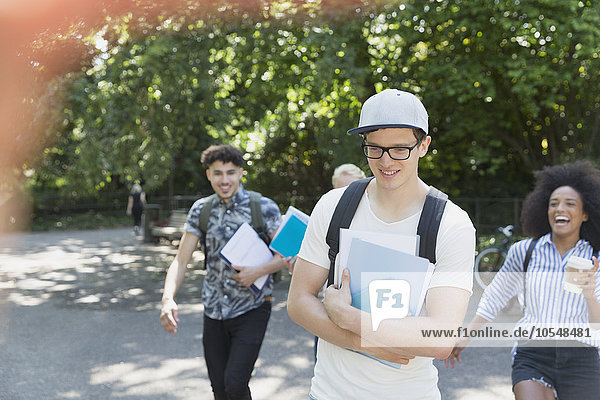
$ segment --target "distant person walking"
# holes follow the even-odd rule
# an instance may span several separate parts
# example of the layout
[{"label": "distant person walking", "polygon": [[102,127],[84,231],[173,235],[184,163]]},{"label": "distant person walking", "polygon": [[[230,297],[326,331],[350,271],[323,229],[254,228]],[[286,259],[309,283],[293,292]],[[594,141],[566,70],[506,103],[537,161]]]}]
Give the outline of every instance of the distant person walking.
[{"label": "distant person walking", "polygon": [[145,194],[142,189],[141,185],[137,184],[134,184],[129,195],[128,200],[127,211],[127,215],[133,215],[134,223],[134,231],[136,235],[141,235],[141,220],[144,209],[146,205],[146,198]]},{"label": "distant person walking", "polygon": [[353,164],[343,164],[335,168],[332,178],[332,185],[334,189],[344,187],[357,180],[365,178],[365,173],[357,166]]},{"label": "distant person walking", "polygon": [[[533,237],[515,243],[509,250],[504,264],[482,296],[475,316],[467,328],[471,333],[493,320],[515,294],[524,309],[524,316],[517,322],[516,329],[527,329],[533,332],[551,331],[556,334],[553,341],[536,334],[532,340],[521,340],[513,350],[512,379],[514,396],[518,400],[544,400],[557,398],[561,400],[600,399],[600,379],[599,342],[596,328],[600,322],[600,280],[597,273],[600,239],[600,172],[590,161],[580,161],[575,163],[547,167],[535,174],[536,182],[535,188],[524,201],[521,219],[524,233]],[[572,256],[581,257],[594,267],[588,271],[572,272],[577,293],[572,292],[564,284],[567,266]],[[453,366],[470,340],[464,339],[458,343],[445,363]]]}]

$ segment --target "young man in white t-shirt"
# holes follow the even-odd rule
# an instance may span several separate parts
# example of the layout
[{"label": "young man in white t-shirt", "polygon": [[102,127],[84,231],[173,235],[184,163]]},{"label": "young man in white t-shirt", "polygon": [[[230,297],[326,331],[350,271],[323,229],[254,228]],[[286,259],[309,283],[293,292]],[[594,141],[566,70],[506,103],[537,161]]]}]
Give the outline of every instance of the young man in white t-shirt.
[{"label": "young man in white t-shirt", "polygon": [[[316,296],[328,277],[329,261],[325,238],[334,209],[346,188],[332,190],[323,196],[314,208],[294,271],[288,299],[288,313],[294,321],[319,337],[318,353],[309,397],[316,400],[349,399],[440,399],[440,393],[437,387],[437,372],[432,362],[433,358],[444,359],[449,355],[457,339],[450,337],[427,337],[421,331],[427,329],[456,329],[462,325],[472,288],[472,272],[475,243],[475,231],[468,215],[451,201],[447,202],[437,235],[435,267],[421,315],[382,321],[378,329],[373,332],[369,314],[351,306],[348,271],[344,271],[341,288],[327,287],[323,303]],[[427,153],[431,138],[428,134],[428,115],[422,103],[410,93],[389,89],[370,97],[362,107],[359,127],[348,132],[363,134],[363,149],[374,177],[370,182],[355,213],[350,229],[408,235],[415,235],[425,199],[430,187],[418,177],[418,160]],[[403,364],[399,369],[347,349],[359,351],[387,361]]]}]

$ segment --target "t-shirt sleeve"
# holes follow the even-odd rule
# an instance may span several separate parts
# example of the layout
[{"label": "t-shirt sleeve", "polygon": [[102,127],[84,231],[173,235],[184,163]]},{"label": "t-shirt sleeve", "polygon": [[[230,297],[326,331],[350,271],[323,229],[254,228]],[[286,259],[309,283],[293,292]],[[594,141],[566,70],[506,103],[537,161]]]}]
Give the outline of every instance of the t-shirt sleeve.
[{"label": "t-shirt sleeve", "polygon": [[330,264],[328,256],[329,247],[326,242],[326,236],[327,232],[334,208],[341,195],[339,190],[337,191],[331,191],[324,195],[317,203],[312,211],[304,238],[298,256],[307,261],[327,269],[329,269]]},{"label": "t-shirt sleeve", "polygon": [[206,202],[206,198],[203,198],[196,201],[189,210],[188,215],[186,221],[184,225],[184,230],[193,234],[197,236],[202,240],[203,236],[199,226],[199,220],[200,212],[202,208],[204,203]]},{"label": "t-shirt sleeve", "polygon": [[464,289],[472,293],[474,256],[475,250],[475,230],[471,221],[467,214],[455,204],[448,202],[440,225],[436,247],[436,266],[430,283],[430,287],[454,287]]}]

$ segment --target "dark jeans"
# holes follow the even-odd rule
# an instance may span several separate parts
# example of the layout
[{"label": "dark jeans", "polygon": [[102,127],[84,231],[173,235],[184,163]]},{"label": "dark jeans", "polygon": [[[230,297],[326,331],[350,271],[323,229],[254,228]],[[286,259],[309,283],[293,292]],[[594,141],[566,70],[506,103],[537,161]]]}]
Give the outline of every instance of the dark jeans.
[{"label": "dark jeans", "polygon": [[140,227],[141,225],[141,221],[143,210],[144,209],[133,209],[132,213],[134,221],[134,226]]},{"label": "dark jeans", "polygon": [[227,320],[215,320],[204,316],[203,342],[205,359],[215,400],[248,400],[252,399],[248,385],[266,330],[271,311],[271,303],[267,301],[257,308],[235,318]]},{"label": "dark jeans", "polygon": [[592,347],[523,347],[519,346],[515,355],[512,368],[512,376],[513,386],[524,380],[534,380],[549,385],[555,390],[559,400],[600,399],[600,363],[597,349]]}]

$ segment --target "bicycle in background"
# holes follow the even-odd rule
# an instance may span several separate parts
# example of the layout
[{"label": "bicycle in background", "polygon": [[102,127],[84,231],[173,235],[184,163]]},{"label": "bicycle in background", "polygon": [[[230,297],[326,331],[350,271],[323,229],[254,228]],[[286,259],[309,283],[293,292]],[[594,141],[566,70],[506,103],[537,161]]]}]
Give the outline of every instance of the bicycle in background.
[{"label": "bicycle in background", "polygon": [[479,251],[474,264],[474,272],[475,279],[481,288],[485,290],[502,266],[506,257],[508,250],[515,240],[512,238],[514,226],[512,224],[505,227],[499,227],[498,231],[504,235],[504,237],[501,244],[488,246]]}]

